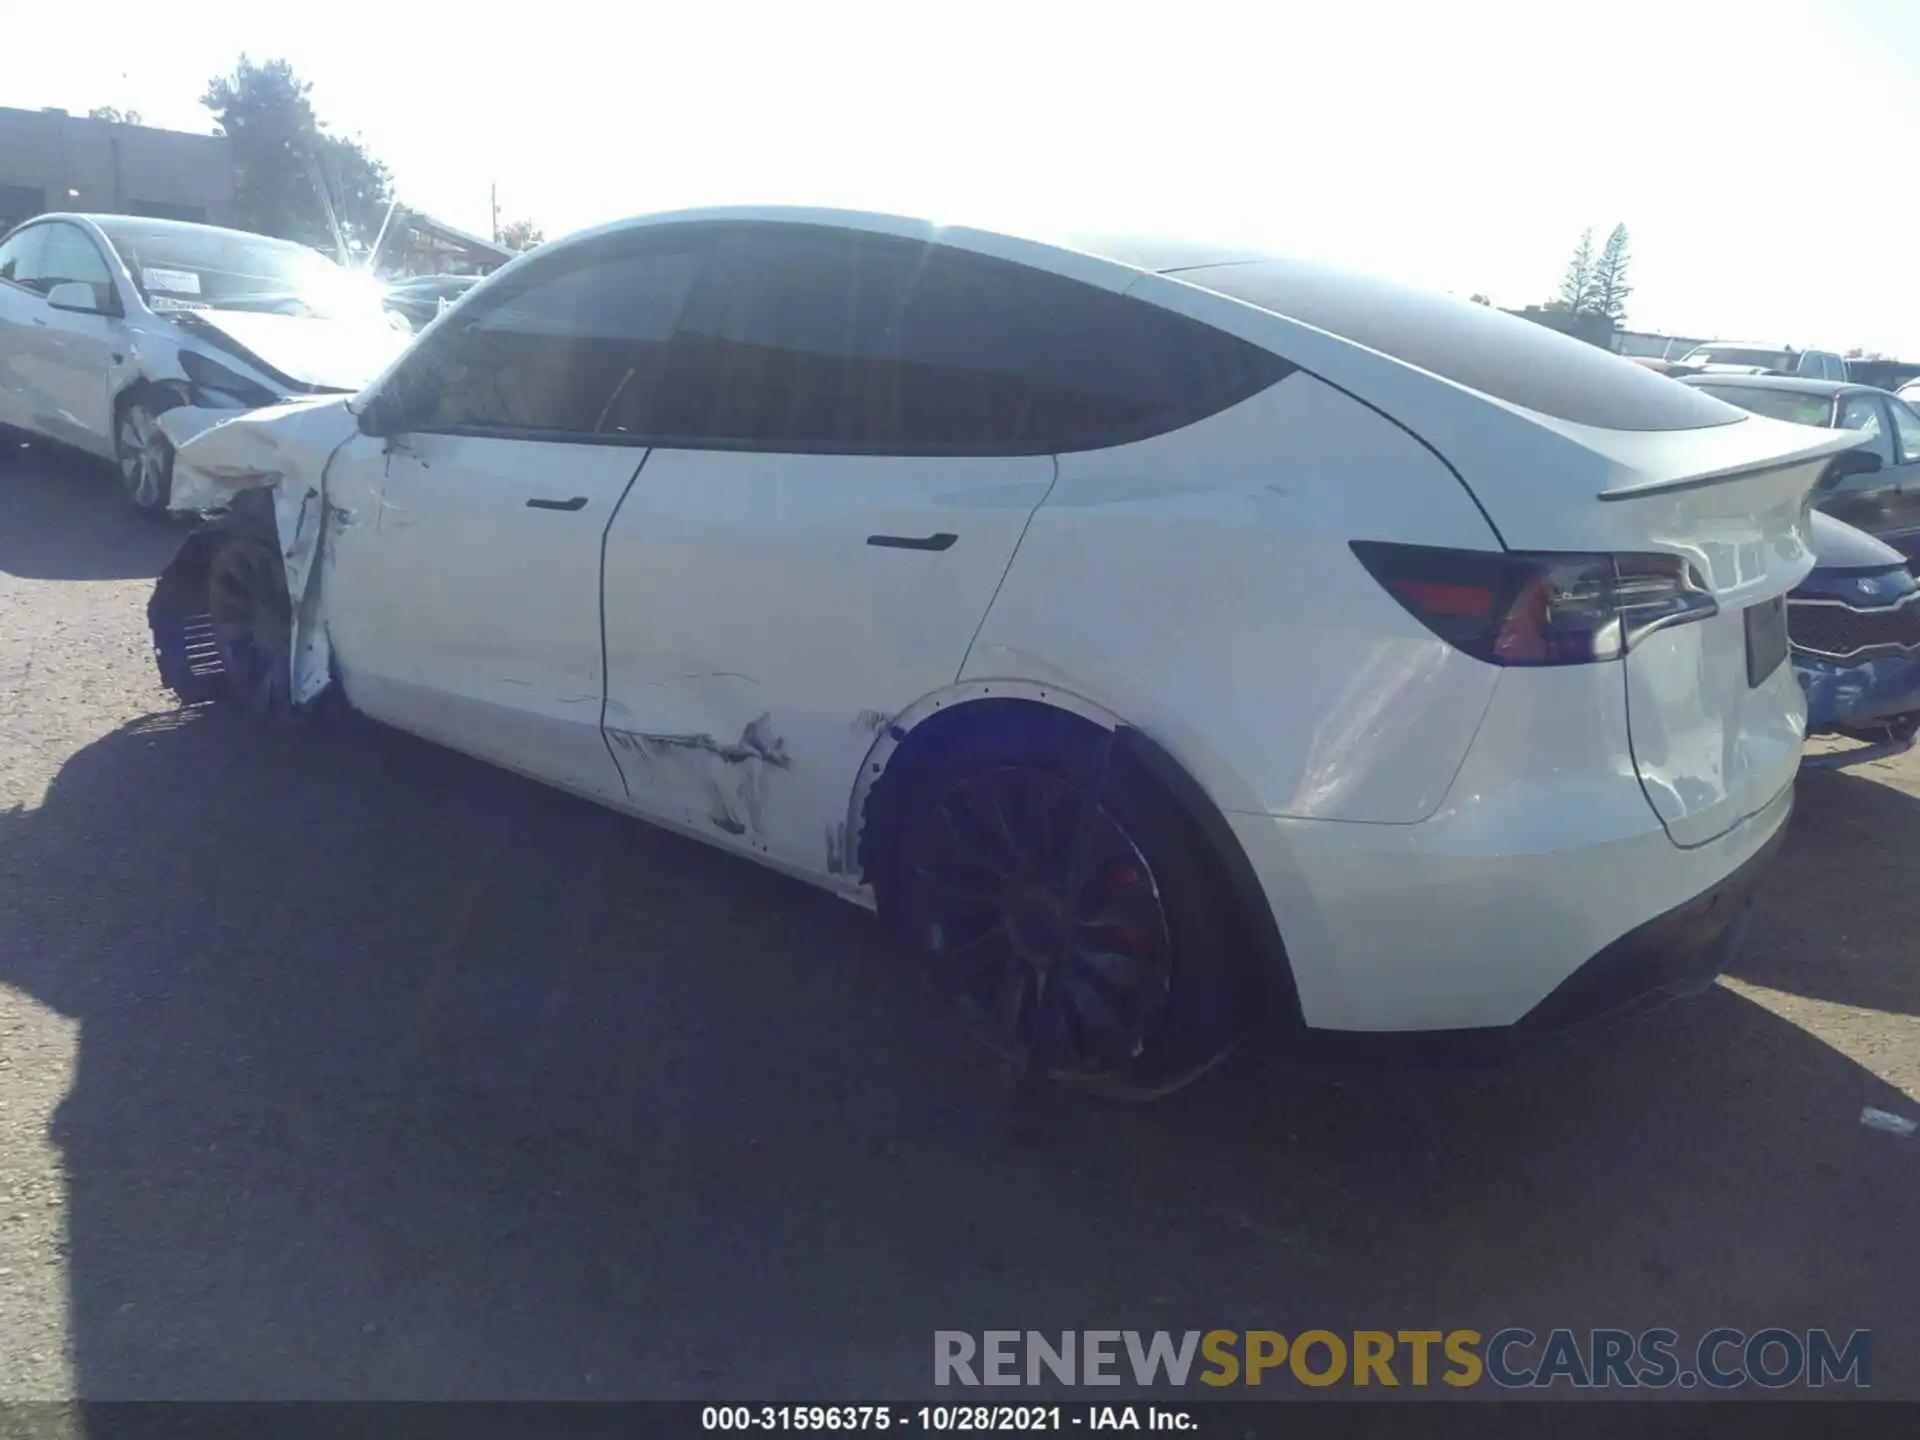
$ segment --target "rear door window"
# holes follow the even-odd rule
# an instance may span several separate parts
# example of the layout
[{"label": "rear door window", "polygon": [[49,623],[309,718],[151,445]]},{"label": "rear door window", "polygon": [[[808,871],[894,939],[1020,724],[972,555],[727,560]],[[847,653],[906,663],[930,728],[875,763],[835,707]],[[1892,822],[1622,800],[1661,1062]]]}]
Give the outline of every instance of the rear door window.
[{"label": "rear door window", "polygon": [[1100,289],[1012,263],[910,239],[821,227],[784,225],[745,228],[720,240],[706,281],[683,318],[657,422],[661,443],[874,454],[1038,454],[1114,445],[1177,427],[1244,398],[1291,371],[1285,361],[1207,326]]},{"label": "rear door window", "polygon": [[658,435],[668,440],[807,449],[835,445],[845,435],[854,401],[853,342],[860,306],[858,255],[853,236],[833,230],[809,229],[761,234],[729,233],[717,242],[705,281],[683,315],[654,417]]}]

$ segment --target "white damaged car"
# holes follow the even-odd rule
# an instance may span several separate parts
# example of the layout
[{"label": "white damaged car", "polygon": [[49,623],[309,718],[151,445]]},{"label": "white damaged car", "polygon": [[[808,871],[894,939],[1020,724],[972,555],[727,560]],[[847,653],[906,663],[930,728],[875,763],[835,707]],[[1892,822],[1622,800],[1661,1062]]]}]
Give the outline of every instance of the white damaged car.
[{"label": "white damaged car", "polygon": [[1022,1067],[1113,1092],[1156,1094],[1208,1068],[1264,1016],[1293,1045],[1325,1051],[1494,1053],[1651,997],[1702,988],[1739,945],[1756,876],[1787,822],[1807,712],[1788,657],[1784,597],[1810,569],[1805,500],[1850,437],[1766,419],[1500,311],[1314,265],[1183,242],[1046,240],[845,212],[742,209],[649,216],[539,247],[466,297],[356,398],[291,404],[218,425],[180,448],[174,506],[226,511],[190,538],[149,603],[161,677],[190,702],[226,695],[263,720],[302,714],[331,692],[369,716],[801,877],[877,912],[971,1029]]},{"label": "white damaged car", "polygon": [[153,513],[167,510],[176,445],[221,419],[291,397],[347,393],[361,389],[408,343],[409,331],[384,313],[379,285],[304,246],[249,233],[175,221],[118,215],[52,214],[29,221],[0,241],[0,424],[115,462],[133,505]]}]

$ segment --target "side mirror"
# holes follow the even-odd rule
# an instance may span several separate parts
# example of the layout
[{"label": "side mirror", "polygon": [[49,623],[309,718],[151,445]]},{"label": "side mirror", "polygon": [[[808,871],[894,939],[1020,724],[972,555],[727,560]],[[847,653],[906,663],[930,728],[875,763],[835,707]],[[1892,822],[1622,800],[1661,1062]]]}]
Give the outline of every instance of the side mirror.
[{"label": "side mirror", "polygon": [[1819,489],[1832,489],[1853,476],[1875,474],[1885,469],[1885,462],[1879,454],[1870,449],[1857,447],[1843,452],[1830,461],[1819,482]]},{"label": "side mirror", "polygon": [[67,281],[56,284],[49,290],[46,299],[51,308],[75,313],[94,314],[105,314],[94,286],[85,282]]},{"label": "side mirror", "polygon": [[360,433],[377,438],[383,438],[398,432],[393,424],[393,409],[388,391],[383,390],[367,396],[360,401],[356,413],[356,423]]}]

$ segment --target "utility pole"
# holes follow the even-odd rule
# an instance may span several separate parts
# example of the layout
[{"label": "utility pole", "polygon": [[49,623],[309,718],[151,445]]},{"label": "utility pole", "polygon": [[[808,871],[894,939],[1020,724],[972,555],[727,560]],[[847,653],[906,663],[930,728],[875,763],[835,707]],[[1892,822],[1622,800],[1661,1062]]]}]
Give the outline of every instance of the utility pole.
[{"label": "utility pole", "polygon": [[400,207],[396,194],[391,200],[376,236],[365,260],[363,267],[368,274],[373,274],[384,242],[396,213]]},{"label": "utility pole", "polygon": [[317,192],[327,221],[335,242],[336,258],[343,267],[349,266],[351,258],[346,236],[334,205],[330,191],[315,153],[309,149],[303,149],[302,156],[311,181]]},{"label": "utility pole", "polygon": [[497,182],[490,185],[491,218],[492,230],[492,240],[497,246],[500,236],[499,211],[497,196]]}]

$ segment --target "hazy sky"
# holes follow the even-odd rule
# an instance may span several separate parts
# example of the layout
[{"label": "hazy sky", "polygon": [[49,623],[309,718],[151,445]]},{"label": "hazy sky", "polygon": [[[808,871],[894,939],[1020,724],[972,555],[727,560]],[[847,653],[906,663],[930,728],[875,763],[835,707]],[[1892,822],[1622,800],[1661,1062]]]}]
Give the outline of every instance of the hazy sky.
[{"label": "hazy sky", "polygon": [[152,124],[209,129],[196,97],[240,53],[291,60],[330,129],[359,135],[393,168],[403,200],[473,230],[487,229],[489,184],[497,183],[503,218],[531,215],[550,235],[624,214],[703,203],[804,202],[888,209],[976,223],[997,218],[1251,240],[1513,305],[1548,296],[1582,227],[1626,222],[1633,236],[1634,326],[1920,355],[1920,0],[1445,0],[1070,5],[1065,3],[719,4],[628,5],[549,0],[493,8],[512,22],[476,21],[487,7],[198,1],[185,11],[93,0],[81,40],[15,22],[0,62],[0,104],[135,108]]}]

